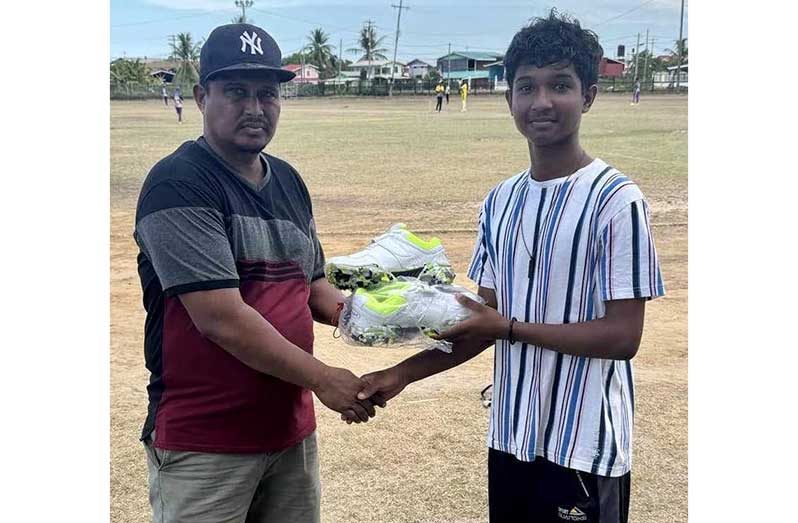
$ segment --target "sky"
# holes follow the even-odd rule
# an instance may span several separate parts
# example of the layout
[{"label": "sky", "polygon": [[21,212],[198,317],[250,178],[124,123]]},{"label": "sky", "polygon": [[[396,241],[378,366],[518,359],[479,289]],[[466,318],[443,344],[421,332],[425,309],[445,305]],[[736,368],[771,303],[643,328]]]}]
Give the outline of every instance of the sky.
[{"label": "sky", "polygon": [[[544,15],[552,6],[577,18],[583,26],[596,31],[607,57],[615,58],[619,43],[626,46],[628,56],[640,33],[640,49],[644,49],[647,29],[655,55],[674,48],[679,32],[681,0],[568,0],[541,2],[458,0],[401,0],[410,9],[402,10],[397,60],[404,63],[417,57],[434,65],[437,58],[447,54],[449,43],[453,51],[488,51],[503,53],[515,32],[530,18]],[[270,33],[279,44],[284,56],[301,49],[312,29],[320,26],[329,36],[336,55],[342,46],[344,59],[356,60],[360,55],[347,51],[356,46],[357,33],[369,19],[376,26],[378,36],[386,36],[382,45],[390,51],[385,54],[392,59],[398,10],[393,8],[400,0],[343,1],[295,0],[254,0],[253,6],[247,9],[247,18]],[[121,57],[163,58],[169,55],[169,35],[188,32],[198,41],[207,36],[214,27],[227,23],[241,13],[234,0],[111,0],[110,25],[110,59]],[[688,26],[688,4],[685,0],[684,35],[686,39]]]}]

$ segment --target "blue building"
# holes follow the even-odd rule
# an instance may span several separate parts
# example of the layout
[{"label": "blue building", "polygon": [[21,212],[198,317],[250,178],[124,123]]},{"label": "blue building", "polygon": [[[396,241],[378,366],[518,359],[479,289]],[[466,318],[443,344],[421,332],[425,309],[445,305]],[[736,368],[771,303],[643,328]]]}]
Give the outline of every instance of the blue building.
[{"label": "blue building", "polygon": [[489,52],[463,51],[456,51],[437,59],[437,67],[442,77],[458,83],[464,79],[468,81],[472,90],[477,89],[492,90],[498,82],[504,82],[503,54]]}]

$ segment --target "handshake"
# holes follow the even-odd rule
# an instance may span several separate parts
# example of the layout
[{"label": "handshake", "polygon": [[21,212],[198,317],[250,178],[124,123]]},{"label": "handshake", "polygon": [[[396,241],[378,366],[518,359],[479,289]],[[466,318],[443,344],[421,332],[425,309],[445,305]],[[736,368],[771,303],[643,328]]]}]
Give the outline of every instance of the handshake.
[{"label": "handshake", "polygon": [[376,415],[375,406],[383,408],[387,407],[387,401],[399,394],[408,384],[409,380],[398,365],[384,370],[369,373],[359,378],[347,369],[333,367],[326,367],[323,372],[318,384],[312,388],[319,400],[327,407],[341,414],[341,419],[349,424],[365,422]]}]

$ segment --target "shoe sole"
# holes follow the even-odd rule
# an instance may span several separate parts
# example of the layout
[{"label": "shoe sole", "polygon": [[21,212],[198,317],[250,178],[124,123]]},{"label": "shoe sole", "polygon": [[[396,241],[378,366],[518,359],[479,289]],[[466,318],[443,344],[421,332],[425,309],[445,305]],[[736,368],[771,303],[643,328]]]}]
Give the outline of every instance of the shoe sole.
[{"label": "shoe sole", "polygon": [[455,274],[450,265],[427,264],[423,267],[392,273],[375,266],[367,266],[351,267],[329,264],[325,270],[326,279],[335,287],[342,290],[355,290],[359,288],[367,289],[378,285],[400,276],[416,277],[420,280],[430,285],[443,284],[450,284],[454,280]]},{"label": "shoe sole", "polygon": [[354,330],[349,334],[353,340],[363,345],[372,346],[388,345],[397,342],[401,336],[403,330],[401,327],[392,325],[379,326],[371,327],[360,332]]}]

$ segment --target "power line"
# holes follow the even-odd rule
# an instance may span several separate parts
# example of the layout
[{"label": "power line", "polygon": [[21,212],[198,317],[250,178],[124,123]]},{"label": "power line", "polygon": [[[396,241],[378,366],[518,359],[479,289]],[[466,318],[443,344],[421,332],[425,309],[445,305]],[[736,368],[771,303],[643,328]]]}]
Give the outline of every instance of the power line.
[{"label": "power line", "polygon": [[231,11],[231,9],[219,9],[221,10],[207,11],[202,13],[198,13],[168,18],[163,18],[151,20],[111,25],[110,28],[119,28],[133,26],[144,25],[153,23],[168,22],[172,21],[218,14]]},{"label": "power line", "polygon": [[600,38],[599,41],[600,43],[613,42],[633,38],[637,35],[636,34],[633,34],[629,35],[610,38]]},{"label": "power line", "polygon": [[618,19],[640,9],[645,6],[655,1],[656,0],[647,0],[641,4],[631,9],[620,14],[598,23],[599,24],[593,24],[593,27],[597,27],[599,26]]},{"label": "power line", "polygon": [[[253,7],[252,10],[273,16],[303,23],[319,27],[325,26],[324,24],[319,22],[309,20],[285,15],[273,11],[256,8]],[[329,27],[328,25],[327,29],[334,33],[337,32],[347,32],[357,34],[359,34],[360,30],[354,30],[341,27]]]}]

